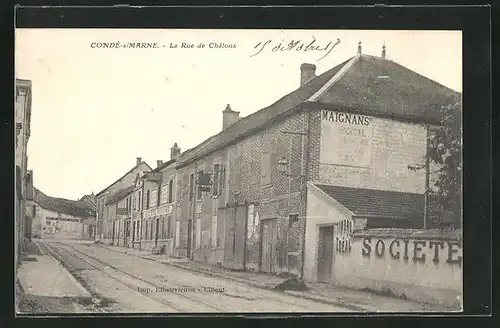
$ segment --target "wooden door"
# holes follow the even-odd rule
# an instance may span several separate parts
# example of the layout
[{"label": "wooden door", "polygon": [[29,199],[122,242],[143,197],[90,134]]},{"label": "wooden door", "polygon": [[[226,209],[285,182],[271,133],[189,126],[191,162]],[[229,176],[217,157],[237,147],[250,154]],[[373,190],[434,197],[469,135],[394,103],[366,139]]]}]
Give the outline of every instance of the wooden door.
[{"label": "wooden door", "polygon": [[318,265],[318,281],[323,281],[327,280],[331,278],[332,270],[334,245],[333,234],[333,226],[329,226],[325,227],[319,227],[318,250],[318,257],[317,261]]},{"label": "wooden door", "polygon": [[261,271],[266,272],[273,272],[277,261],[277,219],[267,219],[262,221],[261,242]]}]

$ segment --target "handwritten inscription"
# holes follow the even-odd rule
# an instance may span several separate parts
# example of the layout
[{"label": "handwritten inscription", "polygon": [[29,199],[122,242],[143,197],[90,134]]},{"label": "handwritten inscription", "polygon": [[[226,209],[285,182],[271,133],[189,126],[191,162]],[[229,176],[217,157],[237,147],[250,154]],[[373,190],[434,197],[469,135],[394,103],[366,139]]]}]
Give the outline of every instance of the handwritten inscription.
[{"label": "handwritten inscription", "polygon": [[155,42],[124,42],[117,41],[113,42],[92,42],[90,45],[91,48],[96,49],[116,49],[120,48],[135,49],[157,49],[161,48],[174,49],[203,49],[207,48],[212,49],[235,49],[237,45],[233,44],[229,44],[222,42],[211,42],[207,43],[203,42],[199,43],[183,42],[177,43],[173,42],[165,43],[166,44]]},{"label": "handwritten inscription", "polygon": [[401,240],[397,239],[389,240],[378,239],[375,243],[372,243],[372,239],[368,237],[363,239],[362,257],[370,257],[374,253],[377,258],[382,258],[389,255],[391,259],[409,261],[410,257],[414,263],[425,263],[431,256],[433,262],[437,265],[440,261],[440,252],[444,251],[445,245],[447,246],[446,255],[446,263],[451,264],[456,264],[461,266],[462,262],[462,256],[458,255],[461,246],[459,242],[455,241],[450,241],[446,242],[442,241],[415,240],[411,241],[407,240]]},{"label": "handwritten inscription", "polygon": [[302,51],[307,52],[311,51],[316,52],[324,52],[325,54],[317,60],[319,61],[329,55],[334,48],[342,41],[338,38],[336,42],[330,41],[326,44],[319,45],[314,37],[312,37],[312,41],[294,40],[287,42],[283,40],[275,45],[272,40],[261,41],[256,44],[253,48],[255,51],[250,57],[258,55],[267,48],[272,52]]}]

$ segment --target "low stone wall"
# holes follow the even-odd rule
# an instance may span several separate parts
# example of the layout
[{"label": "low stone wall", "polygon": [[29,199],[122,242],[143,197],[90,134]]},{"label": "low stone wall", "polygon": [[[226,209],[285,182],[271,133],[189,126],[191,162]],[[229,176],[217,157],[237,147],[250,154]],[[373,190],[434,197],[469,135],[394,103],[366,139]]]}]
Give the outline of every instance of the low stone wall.
[{"label": "low stone wall", "polygon": [[343,254],[338,253],[334,254],[332,282],[339,285],[385,293],[421,302],[439,304],[460,310],[462,305],[463,282],[462,255],[462,244],[461,231],[421,230],[393,229],[370,229],[354,232],[351,237],[351,251]]}]

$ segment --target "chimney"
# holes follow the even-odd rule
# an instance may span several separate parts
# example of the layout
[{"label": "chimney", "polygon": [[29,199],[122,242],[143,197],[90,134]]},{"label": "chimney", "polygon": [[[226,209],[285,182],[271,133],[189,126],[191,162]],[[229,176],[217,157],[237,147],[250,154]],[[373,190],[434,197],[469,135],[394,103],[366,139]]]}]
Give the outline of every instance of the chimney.
[{"label": "chimney", "polygon": [[227,129],[227,128],[235,123],[239,120],[239,112],[233,111],[230,106],[231,105],[227,104],[226,108],[223,112],[223,130]]},{"label": "chimney", "polygon": [[386,50],[385,41],[382,47],[382,58],[385,59],[386,57]]},{"label": "chimney", "polygon": [[300,80],[300,86],[304,85],[306,83],[313,78],[316,77],[315,73],[316,67],[314,64],[304,63],[300,66],[301,73]]},{"label": "chimney", "polygon": [[142,157],[137,157],[136,160],[136,165],[139,165],[142,161]]},{"label": "chimney", "polygon": [[163,160],[157,160],[157,167],[161,166],[163,164]]},{"label": "chimney", "polygon": [[176,142],[173,147],[171,149],[171,159],[178,159],[180,155],[181,151],[181,150],[178,146]]},{"label": "chimney", "polygon": [[357,54],[360,55],[361,55],[362,51],[362,49],[361,44],[362,44],[360,40],[358,43],[358,47]]}]

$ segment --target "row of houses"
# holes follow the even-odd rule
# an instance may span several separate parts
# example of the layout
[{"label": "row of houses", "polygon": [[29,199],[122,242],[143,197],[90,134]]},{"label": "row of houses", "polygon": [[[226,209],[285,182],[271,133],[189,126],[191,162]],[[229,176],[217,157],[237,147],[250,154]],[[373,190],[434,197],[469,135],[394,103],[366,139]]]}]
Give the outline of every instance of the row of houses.
[{"label": "row of houses", "polygon": [[68,240],[95,240],[96,228],[96,208],[95,197],[93,194],[84,196],[79,200],[72,200],[61,198],[52,197],[47,195],[34,187],[34,196],[27,203],[26,211],[27,223],[29,230],[27,234],[30,238]]},{"label": "row of houses", "polygon": [[419,229],[431,226],[425,210],[425,195],[428,173],[407,169],[426,162],[429,129],[440,125],[440,108],[453,102],[458,93],[386,58],[384,51],[381,57],[362,54],[360,46],[357,55],[317,76],[313,64],[300,65],[300,87],[269,106],[243,118],[228,105],[222,112],[222,131],[183,153],[176,142],[167,161],[158,160],[154,169],[138,156],[134,167],[119,179],[97,194],[97,238],[102,242],[124,247],[146,250],[163,250],[166,256],[188,257],[193,260],[233,269],[274,273],[291,273],[311,281],[330,279],[336,255],[351,251],[351,236],[355,231],[383,228]]},{"label": "row of houses", "polygon": [[31,134],[31,114],[32,92],[32,85],[30,80],[16,79],[15,84],[15,179],[15,229],[14,233],[15,245],[15,261],[17,266],[23,258],[24,240],[28,234],[29,226],[26,222],[26,201],[33,198],[31,172],[27,170],[28,164],[27,148],[29,139]]}]

